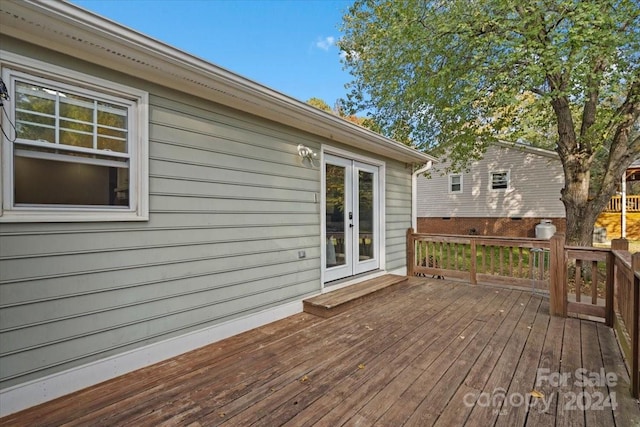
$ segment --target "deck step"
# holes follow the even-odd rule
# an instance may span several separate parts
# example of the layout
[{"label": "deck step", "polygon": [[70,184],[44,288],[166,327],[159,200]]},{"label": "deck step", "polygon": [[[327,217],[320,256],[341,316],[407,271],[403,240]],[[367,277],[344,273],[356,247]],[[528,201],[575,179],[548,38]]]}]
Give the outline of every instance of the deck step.
[{"label": "deck step", "polygon": [[396,285],[407,282],[408,278],[404,276],[389,274],[371,279],[343,288],[303,300],[303,311],[312,314],[325,318],[333,317],[366,300],[373,296],[381,295],[394,289]]}]

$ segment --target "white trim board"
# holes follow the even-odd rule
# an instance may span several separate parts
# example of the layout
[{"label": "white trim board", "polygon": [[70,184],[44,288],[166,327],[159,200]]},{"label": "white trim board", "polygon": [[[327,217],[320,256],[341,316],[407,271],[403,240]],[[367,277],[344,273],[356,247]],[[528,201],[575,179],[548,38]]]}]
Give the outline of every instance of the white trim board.
[{"label": "white trim board", "polygon": [[0,418],[36,405],[97,384],[116,377],[171,358],[235,335],[298,313],[302,312],[302,299],[276,307],[166,340],[106,358],[38,379],[0,390]]}]

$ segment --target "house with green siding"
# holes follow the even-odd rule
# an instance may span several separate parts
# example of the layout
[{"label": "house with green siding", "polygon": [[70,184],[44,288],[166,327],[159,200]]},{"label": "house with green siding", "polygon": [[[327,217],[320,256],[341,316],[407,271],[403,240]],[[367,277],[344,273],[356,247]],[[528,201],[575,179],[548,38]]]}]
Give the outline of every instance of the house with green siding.
[{"label": "house with green siding", "polygon": [[406,273],[405,235],[412,222],[414,171],[433,158],[64,1],[4,0],[0,4],[0,73],[7,90],[0,115],[2,128],[0,218],[0,417],[302,311],[302,299],[385,273]]}]

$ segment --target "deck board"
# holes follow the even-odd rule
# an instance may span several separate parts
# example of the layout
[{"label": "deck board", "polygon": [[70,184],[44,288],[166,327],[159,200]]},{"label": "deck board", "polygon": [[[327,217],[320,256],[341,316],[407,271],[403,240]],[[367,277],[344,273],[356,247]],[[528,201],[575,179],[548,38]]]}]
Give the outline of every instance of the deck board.
[{"label": "deck board", "polygon": [[566,375],[567,381],[562,380],[559,388],[558,403],[556,415],[557,423],[557,427],[570,426],[585,426],[584,412],[574,409],[571,400],[573,396],[577,396],[582,392],[582,388],[577,386],[574,380],[574,374],[577,369],[581,368],[582,354],[581,337],[581,322],[577,319],[567,319],[565,323],[564,340],[563,344],[560,368],[560,373]]},{"label": "deck board", "polygon": [[[372,425],[467,426],[609,425],[624,426],[640,425],[640,407],[629,395],[629,378],[612,330],[604,325],[585,320],[549,317],[547,300],[526,290],[502,289],[427,278],[412,278],[392,291],[372,297],[336,316],[324,319],[305,312],[245,333],[10,416],[0,420],[0,425],[203,425],[368,426]],[[616,410],[606,406],[598,410],[567,410],[562,403],[569,395],[583,392],[590,396],[600,392],[615,400]],[[616,374],[617,382],[609,387],[576,386],[574,375],[579,367],[590,373],[604,371]],[[514,405],[513,396],[521,395],[533,403],[533,389],[552,399],[552,404],[545,413],[538,406]],[[539,378],[539,369],[572,375],[568,384],[557,386]],[[495,397],[502,390],[505,397],[490,405],[481,405],[483,396]]]}]

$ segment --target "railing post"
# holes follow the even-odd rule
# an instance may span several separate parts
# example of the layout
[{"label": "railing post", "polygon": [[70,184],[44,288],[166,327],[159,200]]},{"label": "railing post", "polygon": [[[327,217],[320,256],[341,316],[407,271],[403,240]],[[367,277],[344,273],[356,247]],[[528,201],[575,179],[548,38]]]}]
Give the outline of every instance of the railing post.
[{"label": "railing post", "polygon": [[627,239],[623,238],[618,238],[616,239],[612,239],[611,244],[611,249],[614,250],[619,250],[628,251],[629,249],[629,243]]},{"label": "railing post", "polygon": [[633,284],[632,289],[632,326],[630,331],[632,348],[631,353],[631,394],[636,399],[640,398],[640,280],[636,273],[640,272],[640,253],[636,253],[632,255],[632,260],[631,264],[633,276],[632,277]]},{"label": "railing post", "polygon": [[561,233],[556,233],[550,240],[550,314],[555,316],[566,317],[567,315],[566,269],[565,247],[565,236]]},{"label": "railing post", "polygon": [[615,304],[614,299],[616,290],[615,289],[615,279],[616,275],[615,268],[615,260],[616,258],[612,251],[608,251],[606,259],[606,268],[605,291],[605,322],[607,326],[612,327],[614,326],[615,309]]},{"label": "railing post", "polygon": [[406,250],[407,254],[406,253],[407,259],[406,258],[407,269],[407,276],[412,277],[415,275],[414,269],[415,263],[415,246],[413,234],[414,232],[413,228],[409,228],[407,231],[406,242],[407,246]]},{"label": "railing post", "polygon": [[[619,238],[611,240],[611,250],[628,251],[629,249],[629,241],[625,238]],[[618,303],[615,296],[619,293],[617,288],[618,284],[616,281],[617,274],[616,267],[614,266],[612,267],[613,281],[613,285],[611,290],[613,295],[612,296],[613,302],[612,309],[614,313],[617,308]]]}]

